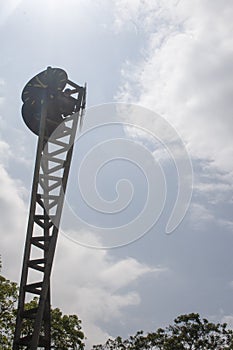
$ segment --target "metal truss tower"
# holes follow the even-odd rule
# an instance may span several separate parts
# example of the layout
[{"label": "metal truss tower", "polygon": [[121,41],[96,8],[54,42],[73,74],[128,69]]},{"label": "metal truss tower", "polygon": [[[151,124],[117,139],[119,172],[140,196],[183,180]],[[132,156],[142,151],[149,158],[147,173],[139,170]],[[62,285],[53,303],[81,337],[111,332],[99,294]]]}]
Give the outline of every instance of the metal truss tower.
[{"label": "metal truss tower", "polygon": [[[30,350],[42,349],[51,350],[50,285],[50,278],[65,193],[66,189],[77,127],[81,125],[83,112],[85,107],[86,87],[81,87],[69,80],[65,71],[61,69],[49,67],[30,80],[25,87],[22,94],[23,105],[22,110],[23,119],[27,125],[38,137],[38,142],[32,190],[29,216],[24,255],[20,288],[16,325],[13,346],[13,350],[25,349]],[[26,303],[35,297],[37,297],[37,303],[30,309],[25,308]],[[30,334],[24,333],[26,324],[30,330]]]}]

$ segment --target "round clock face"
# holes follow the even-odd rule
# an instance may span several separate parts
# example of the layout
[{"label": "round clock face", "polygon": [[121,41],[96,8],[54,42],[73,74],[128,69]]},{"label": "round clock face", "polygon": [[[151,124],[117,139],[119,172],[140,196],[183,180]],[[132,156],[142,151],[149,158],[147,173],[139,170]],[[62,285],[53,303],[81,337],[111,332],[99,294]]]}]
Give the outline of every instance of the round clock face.
[{"label": "round clock face", "polygon": [[22,94],[22,98],[23,102],[33,106],[35,104],[42,104],[47,93],[49,98],[53,98],[58,92],[63,90],[67,82],[68,76],[67,78],[67,73],[63,70],[59,68],[48,68],[48,69],[38,74],[34,77],[28,82],[23,90]]},{"label": "round clock face", "polygon": [[[24,103],[22,107],[22,112],[23,118],[25,123],[31,131],[37,135],[39,135],[40,130],[41,112],[41,108],[40,106],[35,104],[32,106],[26,103]],[[54,105],[50,105],[50,107],[47,111],[47,115],[45,127],[45,135],[49,137],[56,128],[63,120],[62,116],[61,115]]]},{"label": "round clock face", "polygon": [[59,96],[65,87],[68,77],[65,71],[59,68],[50,68],[38,74],[34,77],[28,82],[23,90],[22,95],[22,99],[24,103],[22,107],[22,115],[24,120],[26,124],[35,134],[39,135],[42,105],[46,99],[47,101],[47,109],[46,128],[45,133],[48,135],[52,133],[52,132],[63,119],[58,109],[57,97]]}]

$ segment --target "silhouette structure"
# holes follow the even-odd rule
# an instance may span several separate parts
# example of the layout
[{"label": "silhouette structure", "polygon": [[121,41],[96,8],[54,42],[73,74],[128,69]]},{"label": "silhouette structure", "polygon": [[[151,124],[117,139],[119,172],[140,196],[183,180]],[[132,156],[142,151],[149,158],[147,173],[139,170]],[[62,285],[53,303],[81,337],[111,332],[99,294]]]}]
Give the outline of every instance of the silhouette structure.
[{"label": "silhouette structure", "polygon": [[[31,200],[25,247],[19,296],[16,325],[13,346],[13,350],[19,350],[23,349],[34,350],[40,348],[51,350],[50,287],[50,278],[62,210],[72,156],[73,146],[78,125],[81,126],[86,97],[86,86],[82,87],[69,80],[66,72],[59,68],[48,68],[31,79],[26,85],[22,93],[23,104],[22,109],[22,116],[29,129],[38,136],[38,142],[31,196]],[[38,296],[38,307],[30,309],[25,309],[25,303],[35,296]],[[24,335],[23,331],[28,323],[32,333]]]}]

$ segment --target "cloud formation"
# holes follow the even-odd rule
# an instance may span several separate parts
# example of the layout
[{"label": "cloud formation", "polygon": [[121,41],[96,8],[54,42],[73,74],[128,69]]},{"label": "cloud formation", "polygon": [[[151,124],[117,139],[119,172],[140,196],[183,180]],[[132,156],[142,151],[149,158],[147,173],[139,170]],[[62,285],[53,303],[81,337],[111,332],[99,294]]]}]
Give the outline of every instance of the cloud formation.
[{"label": "cloud formation", "polygon": [[[128,62],[122,72],[124,80],[119,98],[126,98],[130,101],[134,101],[154,110],[167,118],[170,123],[176,127],[188,146],[189,150],[194,157],[208,159],[217,167],[227,172],[233,172],[232,162],[229,162],[233,150],[232,133],[232,107],[233,83],[231,78],[233,69],[232,50],[233,27],[232,22],[233,6],[228,2],[210,1],[206,0],[193,2],[175,1],[168,1],[150,2],[138,1],[135,7],[128,1],[118,1],[117,24],[121,23],[121,30],[124,30],[129,21],[134,21],[141,30],[147,32],[143,59],[137,64]],[[145,127],[155,130],[155,125],[148,124],[145,119]]]},{"label": "cloud formation", "polygon": [[[0,223],[1,241],[1,253],[3,264],[3,272],[7,270],[10,279],[17,280],[20,273],[20,257],[22,254],[27,213],[26,206],[24,199],[25,193],[25,189],[20,181],[11,177],[3,164],[0,164],[0,181],[1,185],[0,200],[1,219]],[[3,158],[7,157],[4,151],[8,151],[8,144],[1,142],[0,147],[0,155],[3,151]],[[15,261],[19,261],[19,264],[15,265]]]},{"label": "cloud formation", "polygon": [[148,274],[152,274],[152,276],[157,276],[165,270],[161,268],[155,268],[142,263],[131,257],[125,258],[120,260],[112,257],[109,251],[92,249],[88,249],[80,246],[65,238],[61,234],[57,251],[53,279],[53,289],[57,291],[54,296],[54,303],[63,309],[65,312],[72,313],[76,312],[82,320],[85,333],[87,337],[87,343],[97,343],[105,341],[110,335],[106,333],[104,324],[115,321],[121,322],[122,316],[129,306],[134,306],[140,304],[140,295],[137,291],[136,286],[140,279]]}]

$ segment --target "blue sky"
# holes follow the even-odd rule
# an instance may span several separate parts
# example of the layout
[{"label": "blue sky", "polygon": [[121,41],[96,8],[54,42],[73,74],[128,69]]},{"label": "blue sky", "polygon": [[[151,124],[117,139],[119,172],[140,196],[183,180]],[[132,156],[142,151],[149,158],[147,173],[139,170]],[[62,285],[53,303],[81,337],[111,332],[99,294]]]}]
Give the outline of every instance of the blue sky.
[{"label": "blue sky", "polygon": [[[36,138],[24,124],[21,115],[21,92],[27,81],[48,66],[59,67],[66,70],[70,79],[80,84],[88,83],[87,113],[82,137],[77,140],[68,187],[67,200],[77,219],[81,210],[88,222],[69,221],[70,210],[64,210],[62,231],[58,243],[53,271],[52,303],[67,313],[77,313],[82,320],[88,346],[105,341],[108,337],[120,335],[126,337],[140,329],[150,331],[170,323],[180,313],[197,312],[214,321],[226,321],[233,327],[233,271],[232,248],[233,244],[232,195],[233,164],[232,159],[233,143],[232,139],[233,51],[233,4],[224,0],[175,0],[118,0],[114,1],[10,0],[0,5],[0,36],[1,40],[0,67],[0,167],[1,187],[0,196],[1,218],[0,227],[3,274],[12,280],[19,281],[26,228],[32,176],[35,158]],[[98,216],[98,209],[90,213],[81,198],[82,190],[90,190],[91,199],[95,199],[93,184],[85,183],[79,190],[77,177],[80,164],[95,147],[116,139],[117,143],[110,148],[108,143],[93,161],[92,165],[121,151],[128,151],[133,147],[132,155],[141,154],[138,160],[150,172],[144,177],[140,167],[127,160],[113,159],[96,173],[98,191],[112,210],[129,199],[131,204],[111,219],[109,214]],[[163,173],[167,189],[164,209],[155,226],[134,242],[115,249],[94,249],[77,244],[76,240],[100,247],[111,232],[121,239],[119,225],[136,216],[144,205],[147,195],[159,190],[159,168]],[[180,225],[169,236],[164,232],[178,193],[177,160],[170,159],[171,130],[176,130],[189,153],[193,169],[193,194],[189,208]],[[133,112],[113,116],[107,104],[113,102],[131,103],[140,106]],[[156,201],[147,208],[151,216],[161,203]],[[162,128],[156,113],[162,117],[170,127],[168,131]],[[155,170],[155,181],[148,192],[147,180],[151,178]],[[117,122],[119,125],[103,126],[103,122]],[[109,232],[101,230],[101,226],[111,225]],[[148,166],[152,161],[159,165],[156,169]],[[86,175],[90,176],[92,168],[86,168]],[[181,186],[186,177],[180,173]],[[118,180],[127,179],[117,188]],[[98,126],[93,132],[87,129],[92,126]]]}]

